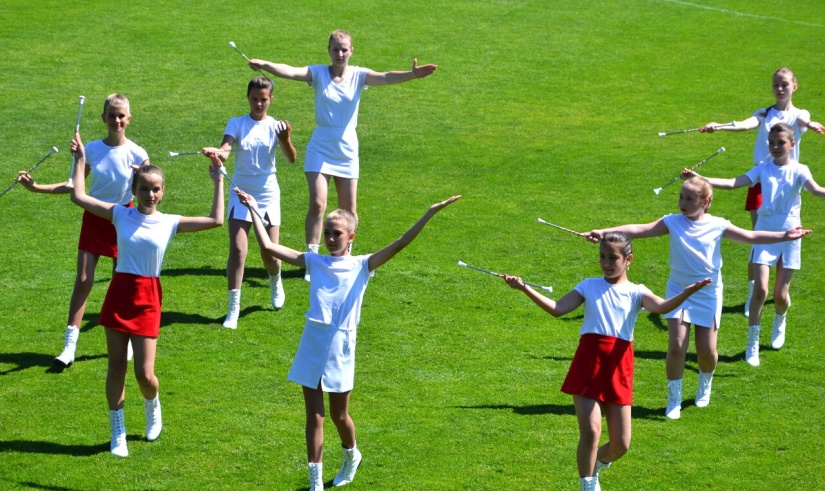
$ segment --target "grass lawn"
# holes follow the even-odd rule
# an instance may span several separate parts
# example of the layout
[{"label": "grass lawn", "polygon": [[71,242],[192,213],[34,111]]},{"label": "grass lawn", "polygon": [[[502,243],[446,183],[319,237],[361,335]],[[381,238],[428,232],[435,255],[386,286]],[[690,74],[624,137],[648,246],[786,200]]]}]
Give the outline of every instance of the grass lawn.
[{"label": "grass lawn", "polygon": [[[824,4],[818,0],[774,1],[769,9],[745,0],[644,0],[559,2],[555,0],[422,1],[134,2],[6,0],[0,10],[2,150],[0,190],[56,146],[61,149],[33,174],[40,183],[65,180],[79,94],[86,97],[81,130],[86,142],[106,136],[99,116],[106,95],[120,91],[131,99],[133,119],[127,133],[167,175],[163,212],[190,215],[208,214],[212,188],[202,156],[168,158],[168,154],[219,144],[227,119],[248,112],[245,85],[254,74],[227,44],[231,40],[249,56],[298,66],[329,63],[325,48],[329,31],[343,27],[354,35],[353,64],[380,71],[409,69],[413,58],[440,66],[431,78],[364,92],[358,128],[361,143],[360,224],[354,253],[373,252],[401,235],[432,203],[460,193],[465,198],[437,215],[415,242],[378,272],[366,292],[359,335],[358,366],[351,407],[365,461],[349,490],[577,490],[575,449],[579,437],[571,398],[559,390],[578,342],[581,310],[556,320],[496,279],[457,266],[458,260],[554,286],[556,299],[586,277],[600,276],[597,248],[572,235],[535,223],[537,217],[581,231],[625,223],[645,223],[677,211],[678,183],[656,195],[651,191],[723,146],[728,150],[702,167],[704,175],[733,178],[750,168],[755,132],[655,136],[660,132],[743,119],[772,102],[771,75],[778,66],[791,66],[800,81],[793,103],[825,122]],[[285,379],[303,327],[309,286],[295,268],[285,268],[286,307],[276,313],[269,304],[268,282],[255,244],[250,245],[238,331],[220,327],[226,308],[226,228],[178,236],[170,245],[163,268],[164,313],[156,366],[166,426],[157,442],[144,441],[141,397],[132,376],[127,379],[126,416],[130,455],[126,460],[110,456],[104,384],[107,364],[104,334],[96,319],[111,275],[111,261],[102,259],[86,310],[75,364],[58,375],[49,366],[60,351],[74,275],[81,211],[64,196],[34,195],[20,186],[1,198],[4,223],[0,249],[0,489],[89,490],[265,489],[305,490],[307,483],[302,391]],[[602,490],[825,489],[822,341],[825,202],[804,193],[803,225],[816,232],[803,240],[803,269],[794,275],[786,347],[775,353],[768,347],[772,303],[763,322],[762,365],[756,369],[743,362],[748,323],[741,313],[746,290],[747,246],[724,243],[725,297],[713,398],[704,410],[692,405],[698,368],[691,346],[686,369],[682,420],[665,420],[667,330],[660,316],[642,314],[636,326],[636,381],[631,451],[601,476]],[[312,91],[303,84],[278,79],[269,114],[291,122],[299,159],[293,166],[279,159],[282,212],[281,243],[300,250],[307,197],[302,158],[314,125]],[[637,241],[630,279],[663,295],[668,274],[666,237]],[[747,228],[743,190],[717,191],[711,212]],[[825,183],[825,137],[809,132],[802,142],[801,160]],[[325,479],[331,481],[342,461],[335,428],[326,422]]]}]

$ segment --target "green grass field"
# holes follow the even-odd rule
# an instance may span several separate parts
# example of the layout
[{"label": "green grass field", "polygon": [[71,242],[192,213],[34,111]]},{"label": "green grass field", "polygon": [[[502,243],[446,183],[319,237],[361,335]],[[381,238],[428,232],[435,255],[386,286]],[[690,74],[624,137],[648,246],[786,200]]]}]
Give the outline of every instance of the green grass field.
[{"label": "green grass field", "polygon": [[[57,145],[61,151],[34,172],[38,182],[65,180],[79,94],[87,97],[81,129],[86,142],[106,136],[99,116],[105,95],[119,91],[131,98],[133,119],[128,133],[167,174],[164,213],[208,214],[212,189],[204,158],[166,156],[219,143],[227,119],[246,113],[245,84],[254,74],[226,43],[233,40],[247,55],[300,66],[328,62],[325,39],[334,28],[354,34],[353,64],[379,70],[408,69],[414,59],[440,65],[433,77],[407,84],[369,89],[362,99],[359,129],[362,158],[356,254],[374,251],[401,235],[431,203],[458,193],[465,198],[438,215],[413,244],[379,271],[367,289],[360,327],[358,366],[351,407],[365,461],[349,490],[578,490],[575,454],[578,432],[571,398],[559,390],[578,341],[581,311],[554,320],[502,281],[455,266],[458,260],[554,286],[556,299],[585,277],[600,275],[596,246],[535,222],[538,217],[578,230],[652,220],[677,211],[678,183],[657,196],[651,191],[724,145],[727,151],[702,167],[706,175],[731,178],[750,168],[755,133],[684,134],[659,139],[656,133],[746,117],[773,101],[769,77],[780,65],[794,68],[800,85],[793,102],[825,122],[823,35],[825,31],[825,4],[817,0],[776,0],[769,8],[744,0],[645,0],[561,2],[554,0],[299,2],[134,2],[6,0],[0,12],[0,103],[2,150],[0,189]],[[285,270],[286,308],[275,313],[257,247],[250,246],[238,331],[220,328],[226,306],[226,228],[181,236],[169,246],[162,277],[166,302],[156,364],[166,427],[158,441],[145,442],[141,397],[131,374],[127,381],[126,419],[130,457],[111,457],[104,385],[107,364],[104,333],[96,323],[112,268],[102,259],[86,312],[75,365],[58,375],[48,369],[61,346],[74,275],[80,211],[66,196],[34,195],[19,187],[0,199],[4,225],[0,245],[0,489],[88,490],[307,489],[301,390],[285,379],[303,327],[308,287],[294,267]],[[602,490],[825,489],[822,341],[825,203],[804,193],[803,224],[816,232],[803,241],[803,268],[794,277],[786,348],[774,353],[768,343],[772,305],[766,306],[760,368],[743,362],[747,323],[741,312],[745,295],[747,246],[725,243],[725,298],[713,399],[705,410],[692,406],[698,368],[690,348],[681,421],[664,419],[666,326],[658,316],[642,315],[636,326],[636,366],[633,440],[626,456],[601,475]],[[307,194],[301,159],[314,126],[312,91],[303,84],[278,80],[270,115],[290,121],[300,160],[294,165],[278,161],[283,207],[282,244],[301,249]],[[630,279],[663,294],[668,271],[666,238],[638,241]],[[711,212],[748,227],[743,191],[718,191]],[[825,137],[809,132],[802,143],[801,160],[825,183]],[[332,480],[342,460],[334,427],[326,422],[325,480]]]}]

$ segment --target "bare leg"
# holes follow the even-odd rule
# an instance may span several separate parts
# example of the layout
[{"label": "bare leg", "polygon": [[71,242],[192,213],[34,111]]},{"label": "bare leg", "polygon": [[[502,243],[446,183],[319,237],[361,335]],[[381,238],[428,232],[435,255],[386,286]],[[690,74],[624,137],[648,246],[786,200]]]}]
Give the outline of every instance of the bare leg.
[{"label": "bare leg", "polygon": [[67,325],[74,326],[80,326],[85,312],[86,302],[94,284],[94,279],[96,267],[100,256],[87,251],[78,250],[76,277],[70,303]]},{"label": "bare leg", "polygon": [[574,394],[573,399],[579,428],[580,436],[577,448],[577,466],[580,477],[588,477],[593,475],[595,467],[597,455],[598,445],[601,433],[601,410],[596,400],[580,396]]},{"label": "bare leg", "polygon": [[108,357],[108,369],[106,381],[106,393],[108,405],[110,410],[122,409],[125,396],[125,380],[127,369],[127,347],[129,340],[129,335],[125,333],[115,330],[109,328],[105,328]]},{"label": "bare leg", "polygon": [[227,277],[229,290],[240,289],[242,282],[244,271],[245,260],[247,255],[248,245],[248,236],[251,223],[235,219],[230,217],[228,226],[229,234],[229,253],[227,261]]},{"label": "bare leg", "polygon": [[609,441],[599,448],[597,454],[598,460],[606,464],[614,461],[620,458],[626,453],[629,448],[631,437],[631,405],[620,405],[608,403],[602,403],[602,407],[604,411],[609,433]]},{"label": "bare leg", "polygon": [[349,211],[357,218],[357,198],[356,200],[358,179],[351,179],[334,176],[334,180],[338,197],[338,207]]},{"label": "bare leg", "polygon": [[318,463],[322,462],[323,450],[323,427],[325,412],[323,397],[323,392],[319,384],[318,388],[314,389],[302,386],[305,403],[306,417],[305,433],[306,441],[308,462],[313,463]]},{"label": "bare leg", "polygon": [[350,449],[354,447],[356,442],[354,422],[348,413],[348,407],[351,391],[343,393],[329,393],[330,412],[344,448]]},{"label": "bare leg", "polygon": [[156,356],[157,338],[153,338],[141,336],[131,336],[134,353],[134,363],[135,375],[141,392],[145,399],[154,400],[158,394],[159,382],[154,372],[154,367]]},{"label": "bare leg", "polygon": [[770,266],[761,264],[754,264],[756,275],[753,295],[749,309],[749,325],[760,325],[763,307],[767,296],[767,292],[770,273]]},{"label": "bare leg", "polygon": [[668,380],[678,380],[683,378],[686,355],[688,349],[690,332],[690,324],[682,321],[681,319],[667,319],[669,338],[669,343],[666,358],[666,375]]},{"label": "bare leg", "polygon": [[783,263],[781,257],[777,264],[777,269],[773,295],[775,308],[776,313],[782,315],[786,313],[789,306],[789,292],[790,284],[795,270],[783,268]]},{"label": "bare leg", "polygon": [[305,236],[307,244],[320,244],[323,220],[326,209],[329,183],[329,176],[324,175],[317,172],[306,172],[305,175],[307,180],[309,193],[309,205],[306,218],[305,227]]},{"label": "bare leg", "polygon": [[695,326],[694,333],[698,364],[701,371],[706,373],[710,373],[714,372],[718,362],[717,341],[718,330],[715,325],[709,329],[701,326]]}]

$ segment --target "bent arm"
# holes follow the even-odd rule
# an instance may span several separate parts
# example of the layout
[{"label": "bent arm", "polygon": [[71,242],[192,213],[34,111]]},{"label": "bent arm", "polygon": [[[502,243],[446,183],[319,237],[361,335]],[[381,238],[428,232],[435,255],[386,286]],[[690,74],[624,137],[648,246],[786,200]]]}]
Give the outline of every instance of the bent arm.
[{"label": "bent arm", "polygon": [[281,130],[277,135],[281,149],[288,162],[293,163],[297,160],[297,151],[291,140],[291,134],[292,128],[288,121],[284,120],[285,129]]},{"label": "bent arm", "polygon": [[276,258],[301,268],[306,268],[306,263],[303,253],[281,245],[272,242],[263,223],[254,209],[256,202],[250,195],[235,187],[233,191],[237,193],[242,204],[249,208],[257,241],[261,250]]},{"label": "bent arm", "polygon": [[268,61],[257,59],[251,59],[249,63],[250,68],[254,70],[263,70],[274,75],[279,78],[299,81],[310,82],[312,78],[311,72],[307,66],[301,67],[294,67],[289,65],[278,63],[273,63]]},{"label": "bent arm", "polygon": [[369,261],[369,270],[373,271],[388,261],[412,242],[418,235],[432,217],[442,209],[461,198],[461,194],[451,197],[444,201],[432,205],[418,221],[398,239],[370,256]]},{"label": "bent arm", "polygon": [[74,186],[70,191],[72,202],[89,212],[111,221],[113,216],[113,210],[116,204],[103,202],[86,194],[85,189],[85,179],[86,169],[85,152],[78,132],[72,143],[72,150],[75,155],[76,163],[72,179]]},{"label": "bent arm", "polygon": [[504,280],[510,287],[523,292],[537,305],[547,312],[555,317],[560,317],[576,309],[584,303],[584,298],[576,290],[572,290],[557,301],[551,299],[536,291],[528,285],[526,285],[520,277],[504,275]]},{"label": "bent arm", "polygon": [[665,314],[675,309],[694,293],[713,281],[709,278],[705,279],[690,285],[678,294],[665,300],[649,291],[644,294],[642,298],[642,306],[649,311],[656,314]]}]

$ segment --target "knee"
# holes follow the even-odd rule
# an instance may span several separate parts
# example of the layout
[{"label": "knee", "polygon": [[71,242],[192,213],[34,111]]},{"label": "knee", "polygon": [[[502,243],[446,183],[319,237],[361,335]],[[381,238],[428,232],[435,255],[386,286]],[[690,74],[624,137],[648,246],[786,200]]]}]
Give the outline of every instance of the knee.
[{"label": "knee", "polygon": [[308,212],[310,215],[323,216],[326,210],[326,200],[318,197],[314,197],[316,198],[310,200]]},{"label": "knee", "polygon": [[580,428],[580,438],[581,442],[587,445],[594,447],[598,445],[599,440],[601,436],[601,425],[596,423],[591,424],[587,425]]},{"label": "knee", "polygon": [[150,370],[140,369],[136,368],[135,372],[135,376],[138,384],[143,388],[149,388],[154,386],[156,379],[154,372]]},{"label": "knee", "polygon": [[630,443],[630,438],[615,443],[611,442],[611,455],[614,461],[626,454],[629,449]]}]

